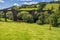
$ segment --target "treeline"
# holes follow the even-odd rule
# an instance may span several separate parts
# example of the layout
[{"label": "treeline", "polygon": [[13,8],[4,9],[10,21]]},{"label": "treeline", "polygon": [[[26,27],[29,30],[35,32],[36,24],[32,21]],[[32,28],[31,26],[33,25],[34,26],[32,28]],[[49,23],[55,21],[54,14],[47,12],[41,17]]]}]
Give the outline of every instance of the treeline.
[{"label": "treeline", "polygon": [[58,27],[60,24],[60,9],[54,12],[52,9],[51,12],[48,13],[48,11],[38,13],[37,11],[32,15],[25,11],[24,13],[24,11],[19,13],[18,12],[17,18],[18,16],[18,20],[19,20],[30,23],[36,23],[41,25],[46,24],[50,24],[55,27]]},{"label": "treeline", "polygon": [[[18,12],[17,17],[18,20],[16,21],[21,21],[29,23],[36,23],[40,25],[49,24],[53,26],[53,27],[57,27],[60,26],[60,7],[59,5],[58,10],[54,11],[54,8],[52,6],[51,10],[47,9],[50,11],[45,11],[43,12],[42,10],[46,4],[47,3],[37,3],[41,5],[38,7],[38,11],[35,11],[33,14],[33,15],[30,13],[26,11],[24,11]],[[13,20],[13,16],[11,11],[8,11],[6,15],[7,19]],[[0,18],[5,18],[4,15],[4,13],[2,12],[0,12]],[[20,7],[14,7],[15,11],[16,10],[20,9]],[[34,5],[32,6],[30,7],[37,7]],[[25,8],[29,7],[31,6],[28,6]],[[24,7],[24,6],[23,5],[23,7]]]},{"label": "treeline", "polygon": [[50,2],[40,2],[37,4],[27,5],[23,5],[19,8],[37,8],[41,6],[39,5],[46,4],[44,5],[51,3],[56,3],[60,4],[60,1],[52,1]]},{"label": "treeline", "polygon": [[[36,23],[40,25],[49,24],[50,24],[55,27],[56,27],[60,26],[60,5],[57,11],[53,11],[53,6],[52,9],[49,13],[48,11],[42,12],[35,11],[35,13],[33,15],[30,13],[26,11],[24,11],[18,12],[17,17],[18,20],[16,21],[21,21],[29,23]],[[7,17],[7,19],[13,20],[13,16],[11,11],[10,13],[8,10],[6,17]],[[0,18],[4,18],[4,16],[3,12],[0,12]]]}]

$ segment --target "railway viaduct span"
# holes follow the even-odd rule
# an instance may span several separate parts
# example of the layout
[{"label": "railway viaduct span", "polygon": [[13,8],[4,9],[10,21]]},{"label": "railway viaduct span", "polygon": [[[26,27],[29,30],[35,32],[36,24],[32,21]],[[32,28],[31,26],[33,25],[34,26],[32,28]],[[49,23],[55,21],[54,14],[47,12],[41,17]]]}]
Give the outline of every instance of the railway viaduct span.
[{"label": "railway viaduct span", "polygon": [[25,11],[26,11],[33,15],[35,12],[36,11],[41,12],[45,12],[46,11],[51,12],[51,10],[20,10],[10,9],[12,10],[2,9],[4,10],[0,10],[1,11],[4,13],[5,22],[7,22],[7,18],[6,13],[9,11],[11,11],[13,16],[13,21],[17,21],[17,16],[18,12]]}]

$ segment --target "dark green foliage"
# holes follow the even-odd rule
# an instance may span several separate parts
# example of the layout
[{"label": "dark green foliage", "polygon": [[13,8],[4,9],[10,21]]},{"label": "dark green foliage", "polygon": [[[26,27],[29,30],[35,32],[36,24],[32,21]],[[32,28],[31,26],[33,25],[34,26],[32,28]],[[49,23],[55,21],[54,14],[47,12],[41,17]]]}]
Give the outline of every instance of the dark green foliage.
[{"label": "dark green foliage", "polygon": [[58,19],[58,23],[60,23],[60,16]]},{"label": "dark green foliage", "polygon": [[22,18],[24,15],[28,15],[29,13],[25,11],[20,11],[22,12],[19,12],[17,16],[18,18],[18,19],[22,20]]},{"label": "dark green foliage", "polygon": [[[52,2],[42,2],[37,4],[32,4],[32,5],[23,5],[20,8],[19,6],[13,6],[12,8],[9,9],[12,9],[13,11],[11,12],[6,11],[7,12],[7,14],[5,13],[5,14],[0,14],[0,18],[3,17],[6,19],[6,16],[8,19],[18,19],[20,21],[20,20],[25,22],[33,23],[33,22],[38,24],[49,24],[53,26],[56,27],[60,25],[60,6],[55,10],[55,8],[53,6],[55,6],[52,4],[52,6],[51,9],[47,9],[47,10],[46,9],[45,10],[43,8],[45,8],[46,4],[50,4],[50,3],[57,3],[57,1],[55,2],[55,1],[52,1]],[[28,10],[28,8],[33,8],[33,10],[30,9]],[[34,8],[37,8],[37,10],[34,9]],[[58,2],[58,3],[60,3]],[[21,9],[21,8],[23,8]],[[14,12],[12,13],[12,12]],[[3,15],[1,16],[1,15]],[[47,7],[48,8],[48,7]],[[13,9],[14,9],[14,10]],[[19,11],[18,11],[19,10]],[[1,12],[0,12],[1,13]],[[17,15],[17,16],[16,15]],[[17,20],[16,20],[17,21]]]},{"label": "dark green foliage", "polygon": [[7,18],[11,20],[13,20],[13,16],[12,12],[7,12]]},{"label": "dark green foliage", "polygon": [[0,21],[2,17],[3,16],[3,12],[0,12]]},{"label": "dark green foliage", "polygon": [[50,21],[51,19],[51,22],[52,26],[57,27],[58,25],[57,20],[58,22],[57,18],[58,19],[55,15],[52,15]]},{"label": "dark green foliage", "polygon": [[33,17],[32,15],[28,14],[29,15],[24,15],[22,18],[24,22],[33,23],[34,22]]},{"label": "dark green foliage", "polygon": [[[49,15],[47,11],[45,12],[40,13],[40,16],[38,17],[38,21],[37,21],[39,24],[45,24],[49,23],[49,19],[47,18],[51,15],[50,14]],[[40,21],[40,23],[38,22],[39,21]]]},{"label": "dark green foliage", "polygon": [[44,23],[44,14],[43,14],[39,16],[39,19],[43,25]]},{"label": "dark green foliage", "polygon": [[33,15],[34,22],[36,22],[37,21],[39,16],[40,16],[40,12],[39,14],[36,10],[35,13]]},{"label": "dark green foliage", "polygon": [[49,23],[49,19],[48,19],[50,15],[47,10],[45,13],[44,11],[44,23],[47,24]]},{"label": "dark green foliage", "polygon": [[42,25],[43,24],[41,20],[37,20],[36,22],[37,24]]},{"label": "dark green foliage", "polygon": [[34,21],[33,16],[27,12],[25,11],[21,11],[23,12],[18,13],[18,15],[17,15],[19,19],[19,20],[23,20],[25,22],[33,23]]},{"label": "dark green foliage", "polygon": [[59,24],[60,12],[58,9],[56,12],[51,14],[49,20],[50,18],[50,24],[55,27],[57,27]]},{"label": "dark green foliage", "polygon": [[45,18],[44,13],[40,13],[40,17],[39,15],[37,23],[42,24],[44,24],[44,19],[45,21],[44,16]]},{"label": "dark green foliage", "polygon": [[58,19],[58,25],[60,28],[60,16]]},{"label": "dark green foliage", "polygon": [[42,10],[45,6],[47,3],[43,2],[42,3],[38,3],[40,4],[39,9],[40,10]]}]

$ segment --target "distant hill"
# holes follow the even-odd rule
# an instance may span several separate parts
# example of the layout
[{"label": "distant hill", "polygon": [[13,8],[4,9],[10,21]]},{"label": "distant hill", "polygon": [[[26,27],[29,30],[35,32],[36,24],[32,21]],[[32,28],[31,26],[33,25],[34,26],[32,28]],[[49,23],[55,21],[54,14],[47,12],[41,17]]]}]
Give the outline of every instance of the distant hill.
[{"label": "distant hill", "polygon": [[46,4],[46,5],[43,9],[43,10],[47,10],[52,8],[52,6],[54,11],[58,10],[58,9],[60,5],[60,4],[56,3],[48,3],[50,4]]},{"label": "distant hill", "polygon": [[[8,8],[4,8],[7,10],[11,10],[13,9],[20,10],[47,10],[52,8],[53,6],[53,10],[56,11],[60,5],[60,2],[58,1],[54,1],[56,2],[53,1],[51,2],[41,2],[37,4],[27,5],[17,6],[13,6]],[[5,9],[3,9],[3,10],[4,10]]]}]

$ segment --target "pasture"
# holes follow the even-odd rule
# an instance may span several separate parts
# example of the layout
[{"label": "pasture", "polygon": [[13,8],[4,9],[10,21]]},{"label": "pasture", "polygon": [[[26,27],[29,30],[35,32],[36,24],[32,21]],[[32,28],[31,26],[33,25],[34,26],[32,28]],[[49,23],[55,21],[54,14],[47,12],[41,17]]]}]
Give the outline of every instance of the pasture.
[{"label": "pasture", "polygon": [[49,25],[47,24],[43,25],[39,25],[35,23],[29,24],[31,23],[19,22],[0,22],[0,40],[60,40],[60,28],[58,28],[52,27],[52,30],[49,30]]}]

